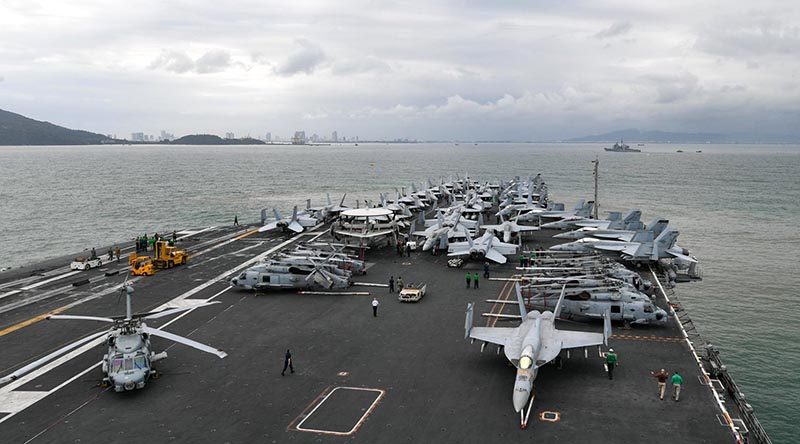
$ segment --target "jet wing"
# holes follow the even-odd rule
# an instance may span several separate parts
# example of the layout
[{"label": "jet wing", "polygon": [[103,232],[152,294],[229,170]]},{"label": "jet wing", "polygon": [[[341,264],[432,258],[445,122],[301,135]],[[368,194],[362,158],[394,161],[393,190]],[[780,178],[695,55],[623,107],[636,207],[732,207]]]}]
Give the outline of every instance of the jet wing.
[{"label": "jet wing", "polygon": [[278,221],[273,221],[275,222],[271,222],[259,228],[259,232],[262,232],[272,230],[277,228]]},{"label": "jet wing", "polygon": [[504,264],[507,262],[507,258],[497,250],[494,248],[490,248],[486,253],[485,257],[495,262],[500,264]]},{"label": "jet wing", "polygon": [[667,253],[677,258],[679,258],[683,260],[695,263],[697,262],[697,260],[689,256],[676,252],[672,250],[666,250]]},{"label": "jet wing", "polygon": [[558,338],[561,342],[561,348],[563,349],[584,347],[604,344],[604,335],[601,333],[586,332],[563,330],[556,330]]},{"label": "jet wing", "polygon": [[296,233],[301,233],[304,229],[302,225],[297,221],[295,220],[289,224],[287,228],[292,231]]},{"label": "jet wing", "polygon": [[636,232],[624,232],[612,233],[592,232],[593,237],[606,239],[613,240],[618,240],[626,242],[630,242],[633,238]]},{"label": "jet wing", "polygon": [[469,336],[470,338],[495,344],[505,346],[508,339],[512,336],[513,332],[517,328],[511,327],[472,327]]},{"label": "jet wing", "polygon": [[614,251],[619,252],[633,256],[635,255],[639,247],[639,244],[621,243],[617,244],[609,243],[597,243],[591,244],[587,244],[592,248],[607,251]]}]

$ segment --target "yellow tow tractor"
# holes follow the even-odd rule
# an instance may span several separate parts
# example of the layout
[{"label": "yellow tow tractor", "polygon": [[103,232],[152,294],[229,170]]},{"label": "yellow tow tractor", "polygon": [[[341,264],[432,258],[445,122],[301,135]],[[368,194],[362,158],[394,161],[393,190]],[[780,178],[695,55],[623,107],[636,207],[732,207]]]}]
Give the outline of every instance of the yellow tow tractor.
[{"label": "yellow tow tractor", "polygon": [[140,256],[135,253],[131,253],[129,256],[129,262],[131,269],[131,274],[134,276],[152,276],[155,272],[152,259],[150,256]]},{"label": "yellow tow tractor", "polygon": [[168,241],[163,240],[155,241],[154,248],[155,252],[153,260],[154,266],[159,269],[167,268],[171,268],[176,265],[186,264],[189,258],[189,256],[186,250],[178,249],[173,245],[170,245]]}]

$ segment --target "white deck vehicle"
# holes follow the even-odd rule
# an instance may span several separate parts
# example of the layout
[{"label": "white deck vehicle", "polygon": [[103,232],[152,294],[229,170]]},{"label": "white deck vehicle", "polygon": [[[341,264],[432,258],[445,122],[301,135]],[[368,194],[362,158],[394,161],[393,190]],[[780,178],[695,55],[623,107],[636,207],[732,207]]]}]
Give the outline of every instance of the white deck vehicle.
[{"label": "white deck vehicle", "polygon": [[110,260],[99,257],[93,259],[85,257],[76,257],[70,264],[70,270],[88,270],[92,268],[96,268],[101,266]]},{"label": "white deck vehicle", "polygon": [[423,283],[409,283],[399,292],[398,300],[402,302],[417,302],[425,295],[426,291],[427,285]]}]

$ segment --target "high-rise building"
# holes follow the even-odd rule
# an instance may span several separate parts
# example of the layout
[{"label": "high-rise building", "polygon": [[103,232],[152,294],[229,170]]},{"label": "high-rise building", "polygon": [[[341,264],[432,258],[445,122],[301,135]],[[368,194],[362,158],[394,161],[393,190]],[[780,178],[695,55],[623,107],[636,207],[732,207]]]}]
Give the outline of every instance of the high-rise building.
[{"label": "high-rise building", "polygon": [[307,144],[306,143],[307,138],[306,140],[305,132],[303,131],[296,131],[292,139],[292,144],[299,145]]},{"label": "high-rise building", "polygon": [[226,132],[225,135],[225,139],[234,139],[235,137],[234,133],[232,132]]},{"label": "high-rise building", "polygon": [[337,131],[333,131],[331,137],[331,141],[334,142],[338,142],[338,135]]},{"label": "high-rise building", "polygon": [[140,141],[138,142],[144,141],[144,133],[141,132],[131,133],[131,140],[134,141]]},{"label": "high-rise building", "polygon": [[174,139],[174,135],[171,133],[166,132],[165,130],[161,130],[160,136],[159,137],[159,141],[171,141]]},{"label": "high-rise building", "polygon": [[270,142],[272,141],[272,136],[271,132],[267,132],[265,137],[265,141],[269,143]]}]

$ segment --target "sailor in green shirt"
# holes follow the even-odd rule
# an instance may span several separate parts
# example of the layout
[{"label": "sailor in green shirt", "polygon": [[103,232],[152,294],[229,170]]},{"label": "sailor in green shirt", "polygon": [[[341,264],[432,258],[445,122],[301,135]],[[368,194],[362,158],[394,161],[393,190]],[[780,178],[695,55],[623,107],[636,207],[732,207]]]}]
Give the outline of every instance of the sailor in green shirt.
[{"label": "sailor in green shirt", "polygon": [[615,353],[613,349],[609,349],[609,350],[606,354],[606,366],[608,374],[609,379],[612,380],[613,378],[613,372],[614,368],[617,364],[618,360],[617,354]]},{"label": "sailor in green shirt", "polygon": [[474,272],[473,275],[474,288],[477,289],[479,288],[479,276],[477,272]]},{"label": "sailor in green shirt", "polygon": [[470,288],[471,278],[472,276],[470,272],[467,272],[466,275],[466,288]]},{"label": "sailor in green shirt", "polygon": [[675,401],[679,401],[679,399],[682,383],[683,385],[683,379],[681,375],[676,371],[675,371],[671,379],[673,386],[673,394],[672,396]]},{"label": "sailor in green shirt", "polygon": [[518,257],[520,267],[524,267],[525,261],[525,256],[522,254],[521,253]]}]

